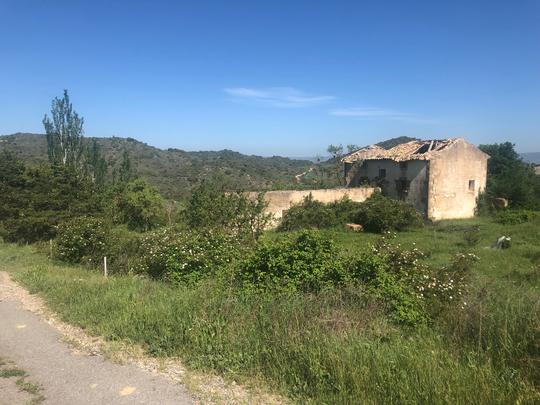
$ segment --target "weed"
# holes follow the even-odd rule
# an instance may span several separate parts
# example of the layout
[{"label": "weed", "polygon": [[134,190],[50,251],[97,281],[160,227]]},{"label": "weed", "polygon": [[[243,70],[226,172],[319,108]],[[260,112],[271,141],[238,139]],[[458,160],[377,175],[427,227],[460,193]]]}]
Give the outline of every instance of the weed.
[{"label": "weed", "polygon": [[25,376],[26,374],[23,370],[16,368],[10,368],[8,369],[4,369],[0,370],[0,378],[7,378]]}]

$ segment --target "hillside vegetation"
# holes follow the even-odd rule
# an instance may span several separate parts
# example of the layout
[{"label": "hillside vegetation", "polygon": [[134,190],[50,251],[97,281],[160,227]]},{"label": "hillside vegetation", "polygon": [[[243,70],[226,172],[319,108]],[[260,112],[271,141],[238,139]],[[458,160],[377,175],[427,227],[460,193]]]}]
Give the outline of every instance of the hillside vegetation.
[{"label": "hillside vegetation", "polygon": [[[224,174],[235,189],[248,190],[261,190],[303,187],[297,183],[295,176],[307,170],[313,164],[306,160],[296,160],[277,156],[265,157],[246,155],[229,150],[189,152],[178,149],[162,150],[131,138],[110,137],[110,138],[85,138],[90,141],[95,139],[102,150],[107,163],[109,177],[121,161],[124,151],[128,152],[133,166],[136,170],[137,175],[147,180],[169,198],[180,199],[188,195],[190,190],[202,179],[207,178],[218,172]],[[0,136],[0,149],[12,152],[26,164],[48,164],[46,138],[40,134],[16,133],[18,134]]]},{"label": "hillside vegetation", "polygon": [[[105,339],[139,345],[151,356],[180,358],[189,367],[215,372],[252,384],[258,381],[300,403],[347,404],[360,402],[368,404],[443,403],[469,404],[539,403],[539,363],[540,177],[519,158],[510,142],[479,146],[490,155],[487,189],[480,199],[479,219],[425,224],[410,205],[376,194],[360,204],[345,200],[325,205],[308,198],[285,213],[279,232],[264,231],[269,221],[262,192],[254,200],[234,188],[276,185],[296,168],[293,161],[277,158],[264,159],[226,152],[190,153],[152,148],[134,140],[114,138],[87,143],[82,137],[81,121],[71,109],[67,90],[62,99],[55,98],[51,113],[56,120],[46,120],[48,164],[39,151],[40,136],[3,137],[0,168],[0,265],[33,292],[38,292],[63,319]],[[314,185],[340,183],[343,145],[328,147],[334,158],[325,171],[311,170]],[[168,185],[188,195],[182,203],[165,200],[158,190],[140,176],[154,176],[154,184]],[[510,208],[497,211],[490,198],[507,197]],[[362,225],[365,232],[349,232],[344,225],[351,220]],[[108,278],[101,276],[103,257],[107,257]],[[182,179],[169,177],[169,171],[179,170]]]},{"label": "hillside vegetation", "polygon": [[[360,402],[368,404],[442,403],[538,403],[537,335],[539,323],[538,276],[539,272],[538,222],[507,226],[487,220],[457,221],[400,233],[395,241],[407,249],[415,248],[425,253],[424,264],[436,267],[444,265],[458,252],[466,251],[479,257],[474,266],[467,270],[468,286],[456,302],[425,309],[433,310],[430,320],[413,327],[396,322],[388,311],[393,302],[386,302],[385,294],[396,294],[400,300],[405,291],[390,289],[391,283],[382,287],[367,281],[307,292],[286,290],[249,291],[230,284],[231,273],[214,270],[199,282],[167,282],[119,274],[106,280],[97,271],[55,263],[28,247],[0,244],[0,270],[8,270],[32,292],[40,293],[50,307],[66,321],[84,328],[92,334],[142,345],[150,355],[180,357],[190,368],[216,371],[238,381],[249,382],[254,378],[264,381],[272,390],[289,396],[300,403],[347,404]],[[321,234],[334,240],[339,251],[346,255],[369,250],[369,245],[377,242],[377,235],[331,230]],[[309,259],[308,251],[288,246],[291,235],[269,234],[261,248],[275,245],[278,259],[292,258],[303,263]],[[486,249],[503,232],[512,236],[513,246],[506,250]],[[464,236],[469,229],[479,229],[474,246]],[[248,275],[256,262],[251,259],[243,274]],[[325,266],[335,259],[322,256]],[[155,258],[167,251],[160,248]],[[328,248],[317,244],[314,248]]]}]

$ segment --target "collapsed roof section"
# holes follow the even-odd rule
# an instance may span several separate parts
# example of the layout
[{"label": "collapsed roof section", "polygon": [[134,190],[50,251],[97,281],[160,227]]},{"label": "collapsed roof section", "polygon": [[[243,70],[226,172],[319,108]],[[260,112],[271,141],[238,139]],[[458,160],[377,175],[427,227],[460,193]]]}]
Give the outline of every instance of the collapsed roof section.
[{"label": "collapsed roof section", "polygon": [[451,138],[442,140],[428,140],[422,141],[420,140],[412,141],[398,145],[388,150],[376,145],[372,145],[361,148],[346,155],[342,158],[342,162],[347,163],[352,163],[361,160],[379,160],[386,159],[400,162],[412,160],[430,160],[443,150],[459,142],[465,142],[464,138]]}]

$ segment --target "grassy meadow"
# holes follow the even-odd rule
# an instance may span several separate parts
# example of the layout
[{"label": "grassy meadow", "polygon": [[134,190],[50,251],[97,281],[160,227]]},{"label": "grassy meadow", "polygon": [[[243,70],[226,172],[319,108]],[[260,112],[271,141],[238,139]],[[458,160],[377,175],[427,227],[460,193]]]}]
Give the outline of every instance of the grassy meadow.
[{"label": "grassy meadow", "polygon": [[[34,247],[0,244],[0,269],[8,272],[33,293],[38,293],[63,320],[86,329],[91,334],[142,345],[151,356],[178,356],[190,368],[215,371],[240,382],[262,382],[272,390],[300,403],[425,404],[469,404],[538,403],[540,399],[540,224],[538,220],[517,225],[503,225],[480,219],[449,221],[399,233],[394,241],[405,247],[416,247],[425,252],[429,263],[435,266],[444,266],[456,252],[474,253],[480,260],[474,264],[471,285],[462,305],[445,312],[427,324],[414,328],[394,324],[384,313],[384,309],[358,286],[312,293],[275,293],[243,294],[217,279],[207,280],[189,288],[129,275],[120,275],[104,279],[98,271],[53,262]],[[379,235],[332,229],[323,231],[350,253],[369,248]],[[510,249],[495,250],[488,247],[501,235],[512,237]],[[465,234],[472,226],[480,229],[475,237],[466,238]],[[268,232],[263,238],[281,238],[282,233]]]}]

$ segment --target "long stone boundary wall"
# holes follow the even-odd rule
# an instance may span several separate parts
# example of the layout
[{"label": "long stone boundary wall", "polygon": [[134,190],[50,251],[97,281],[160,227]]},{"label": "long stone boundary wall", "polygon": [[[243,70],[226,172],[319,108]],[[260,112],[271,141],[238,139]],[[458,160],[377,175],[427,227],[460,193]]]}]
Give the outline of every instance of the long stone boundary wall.
[{"label": "long stone boundary wall", "polygon": [[[302,190],[282,190],[265,192],[264,197],[268,205],[266,211],[274,216],[272,227],[276,227],[283,215],[283,212],[290,208],[291,205],[302,202],[304,198],[311,194],[314,200],[324,203],[330,203],[341,199],[346,196],[351,200],[357,202],[362,202],[369,198],[372,194],[381,189],[374,187],[360,187],[358,188],[342,188],[324,189]],[[252,196],[256,196],[256,193],[248,193]]]}]

